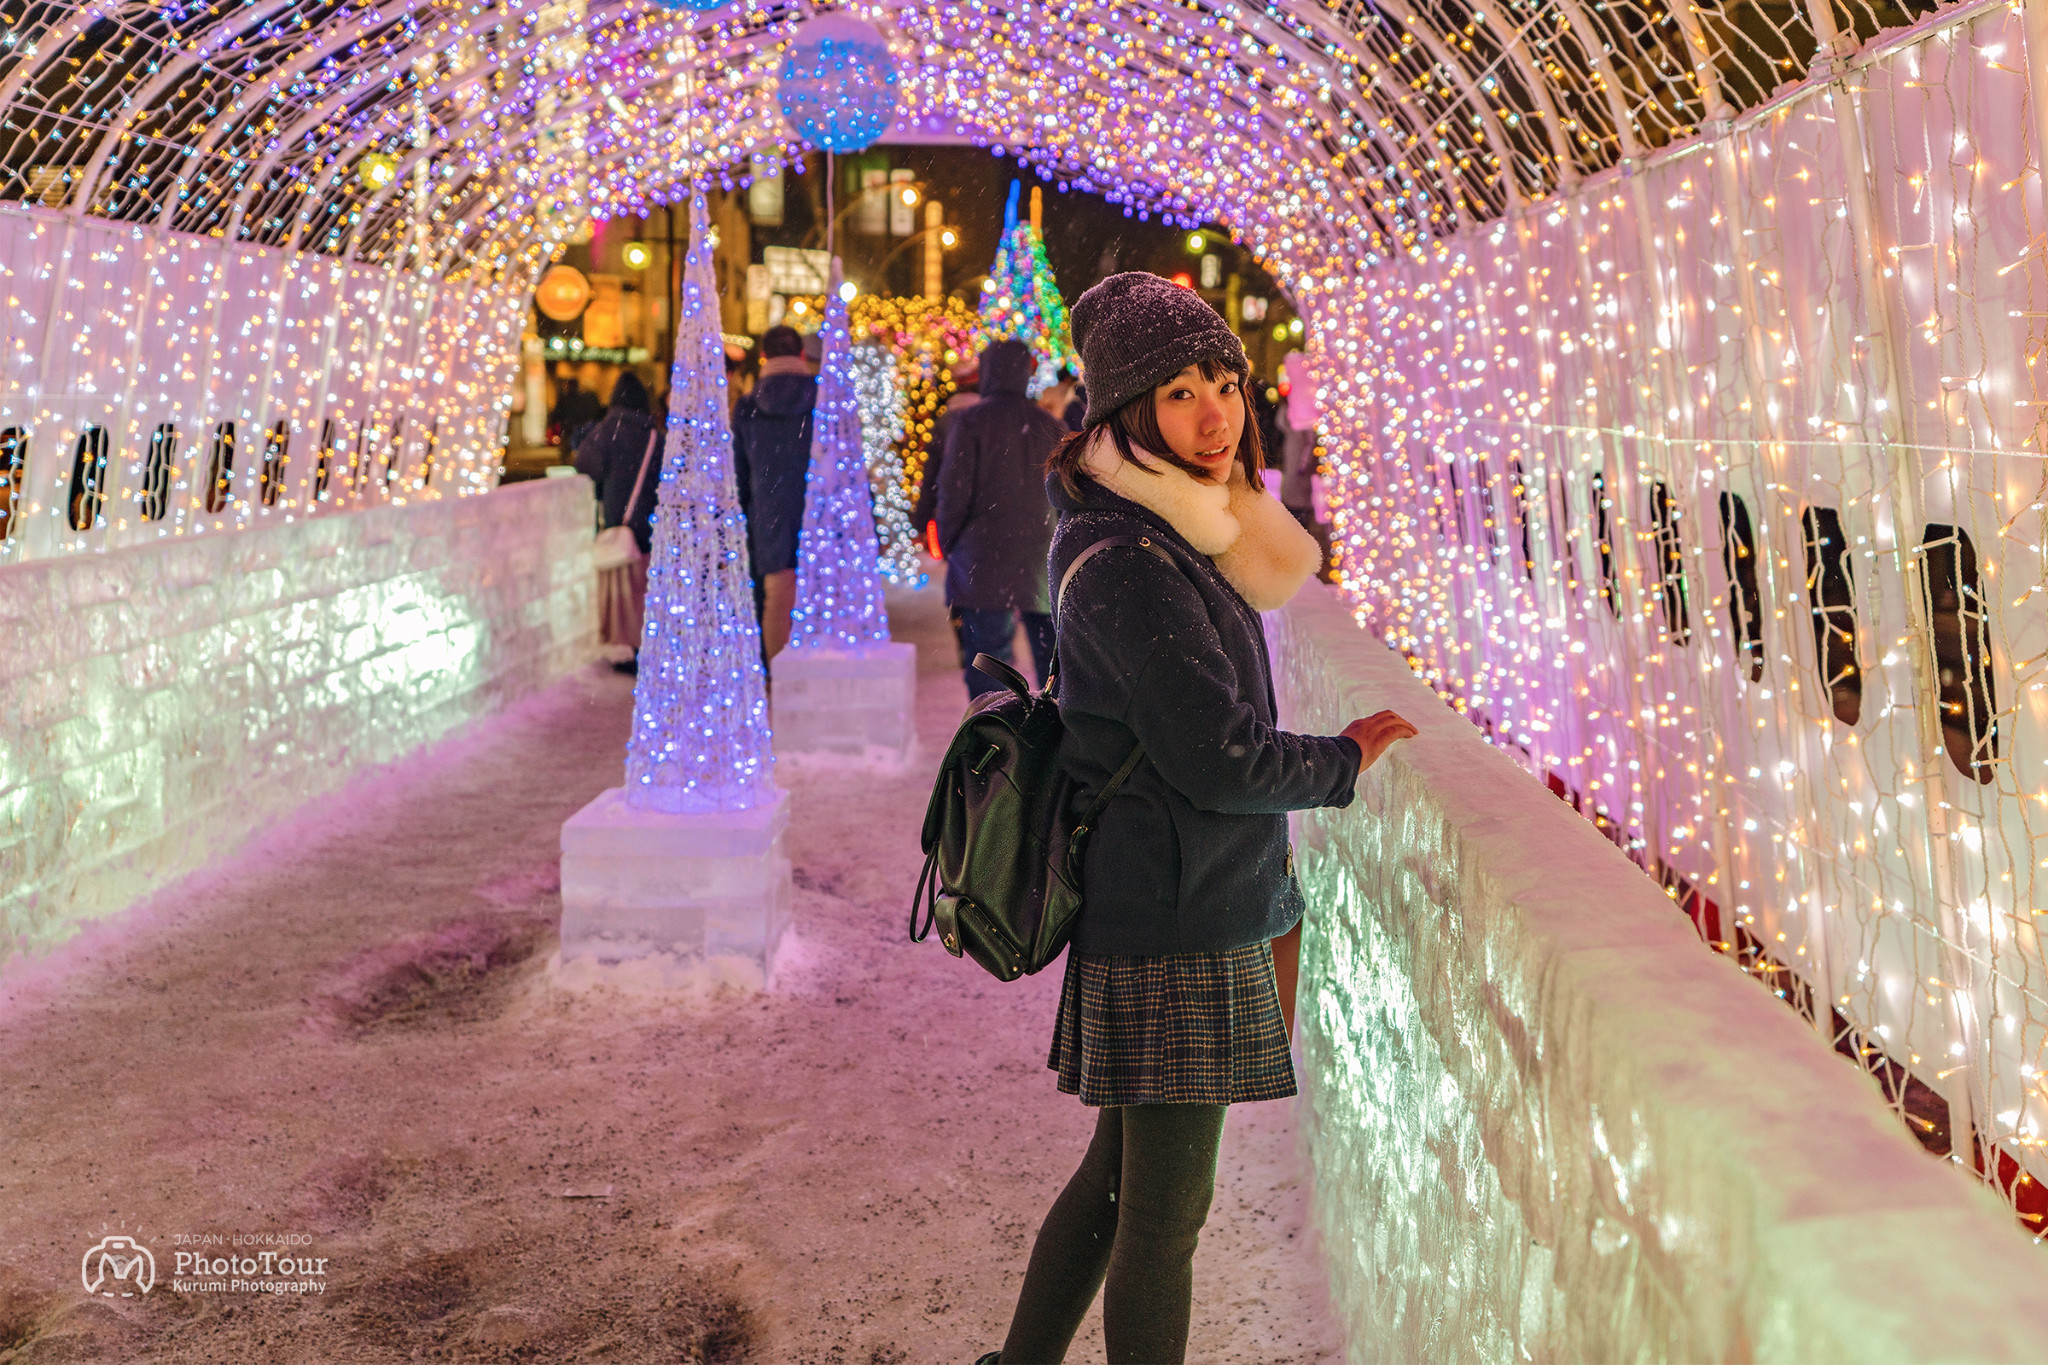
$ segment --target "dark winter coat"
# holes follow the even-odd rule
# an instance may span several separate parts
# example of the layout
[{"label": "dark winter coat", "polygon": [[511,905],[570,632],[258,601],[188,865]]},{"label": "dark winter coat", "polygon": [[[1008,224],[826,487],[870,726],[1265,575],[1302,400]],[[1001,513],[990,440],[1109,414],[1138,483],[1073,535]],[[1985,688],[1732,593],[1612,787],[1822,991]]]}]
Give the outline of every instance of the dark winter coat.
[{"label": "dark winter coat", "polygon": [[659,482],[662,451],[657,448],[629,520],[626,507],[656,428],[654,419],[646,412],[615,405],[590,429],[576,449],[575,468],[592,480],[601,504],[605,527],[629,525],[643,555],[651,552],[651,523]]},{"label": "dark winter coat", "polygon": [[752,491],[747,501],[750,546],[755,577],[795,568],[804,502],[805,481],[809,462],[817,382],[810,374],[793,372],[765,374],[737,407],[733,420],[737,468],[747,469]]},{"label": "dark winter coat", "polygon": [[566,455],[580,449],[582,441],[589,434],[591,427],[607,416],[607,407],[594,393],[578,388],[575,392],[564,395],[550,417],[550,423],[558,429],[560,448]]},{"label": "dark winter coat", "polygon": [[1280,731],[1262,621],[1206,554],[1198,552],[1163,517],[1083,477],[1078,499],[1049,479],[1046,493],[1060,514],[1048,565],[1053,585],[1084,549],[1107,536],[1145,536],[1167,551],[1171,564],[1143,547],[1114,547],[1096,553],[1075,576],[1057,613],[1064,767],[1089,794],[1100,789],[1139,741],[1146,755],[1098,821],[1084,860],[1082,916],[1073,944],[1086,953],[1133,956],[1226,950],[1279,936],[1299,920],[1304,901],[1293,873],[1285,811],[1350,804],[1362,750],[1349,738],[1301,735]]},{"label": "dark winter coat", "polygon": [[959,414],[975,405],[979,400],[978,387],[964,386],[951,395],[935,420],[917,497],[912,510],[912,524],[921,538],[927,525],[936,518],[938,490],[941,484],[944,456],[952,425]]},{"label": "dark winter coat", "polygon": [[952,419],[936,499],[937,536],[946,564],[945,588],[947,605],[972,609],[1016,609],[1042,613],[1049,610],[1044,568],[1056,517],[1044,494],[1045,463],[1065,433],[1063,424],[1025,396],[1034,361],[1026,344],[1002,340],[988,347],[981,360],[981,399]]}]

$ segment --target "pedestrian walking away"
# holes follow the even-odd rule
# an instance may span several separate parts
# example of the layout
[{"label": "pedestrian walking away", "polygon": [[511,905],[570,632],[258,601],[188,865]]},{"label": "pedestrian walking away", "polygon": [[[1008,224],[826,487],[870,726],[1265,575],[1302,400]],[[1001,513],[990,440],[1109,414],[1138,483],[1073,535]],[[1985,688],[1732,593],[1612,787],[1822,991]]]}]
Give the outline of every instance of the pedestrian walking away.
[{"label": "pedestrian walking away", "polygon": [[804,355],[804,338],[792,328],[778,325],[763,336],[761,373],[753,391],[738,403],[733,419],[736,470],[745,469],[751,486],[746,501],[753,572],[761,581],[761,623],[764,657],[771,661],[790,640],[798,537],[801,526],[818,382]]},{"label": "pedestrian walking away", "polygon": [[1066,433],[1062,423],[1025,395],[1035,360],[1023,341],[1005,340],[990,344],[981,358],[980,399],[951,419],[936,500],[937,536],[945,562],[945,594],[959,642],[960,659],[970,699],[1003,686],[970,664],[983,651],[1005,664],[1013,662],[1013,640],[1020,618],[1030,642],[1034,669],[1041,684],[1046,676],[1054,639],[1045,572],[1055,517],[1045,492],[1045,464]]},{"label": "pedestrian walking away", "polygon": [[912,512],[912,524],[920,538],[927,534],[927,528],[936,519],[936,503],[946,443],[954,418],[979,402],[979,356],[969,356],[952,369],[955,388],[936,417],[916,500]]},{"label": "pedestrian walking away", "polygon": [[1349,804],[1360,772],[1415,728],[1390,711],[1354,721],[1335,737],[1280,731],[1259,612],[1283,605],[1318,568],[1316,543],[1264,488],[1261,447],[1243,387],[1250,368],[1239,340],[1198,294],[1136,271],[1104,280],[1082,296],[1071,315],[1090,394],[1083,429],[1059,446],[1045,487],[1058,516],[1048,567],[1054,583],[1079,561],[1057,610],[1062,765],[1089,803],[1140,745],[1142,755],[1098,817],[1081,868],[1082,892],[1048,1061],[1060,1090],[1099,1110],[1092,1141],[1040,1227],[1005,1343],[977,1365],[1044,1365],[1061,1361],[1097,1292],[1111,1365],[1184,1361],[1191,1315],[1193,1256],[1213,1195],[1226,1106],[1295,1094],[1287,1024],[1274,974],[1271,940],[1296,926],[1305,904],[1294,874],[1286,811]]},{"label": "pedestrian walking away", "polygon": [[[637,376],[627,371],[615,382],[609,406],[600,420],[590,427],[576,449],[575,468],[593,481],[604,528],[628,527],[640,556],[600,579],[599,610],[601,643],[637,649],[642,632],[646,584],[646,558],[651,551],[651,527],[659,480],[659,427],[651,411],[646,387]],[[631,672],[635,662],[623,659],[614,667]]]}]

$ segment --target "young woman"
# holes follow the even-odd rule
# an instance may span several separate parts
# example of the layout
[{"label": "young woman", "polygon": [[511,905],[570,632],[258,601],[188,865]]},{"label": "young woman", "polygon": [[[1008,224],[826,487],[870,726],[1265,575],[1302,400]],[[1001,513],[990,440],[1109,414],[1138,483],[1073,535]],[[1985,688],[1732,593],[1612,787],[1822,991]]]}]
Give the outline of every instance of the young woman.
[{"label": "young woman", "polygon": [[1084,294],[1071,315],[1089,386],[1084,426],[1053,457],[1047,491],[1060,515],[1049,563],[1054,585],[1080,560],[1056,608],[1065,766],[1086,789],[1100,789],[1140,744],[1144,754],[1099,821],[1086,853],[1081,921],[1071,944],[1050,1059],[1060,1088],[1101,1111],[1089,1149],[1042,1224],[1004,1347],[977,1365],[1049,1365],[1060,1360],[1099,1289],[1109,1361],[1154,1364],[1183,1360],[1191,1310],[1191,1259],[1210,1204],[1226,1106],[1296,1093],[1270,943],[1298,922],[1304,903],[1293,873],[1285,811],[1350,803],[1359,772],[1413,727],[1390,711],[1353,722],[1337,737],[1279,731],[1259,611],[1281,606],[1319,566],[1317,544],[1262,487],[1260,446],[1242,388],[1249,366],[1239,340],[1197,294],[1140,271],[1108,278]]}]

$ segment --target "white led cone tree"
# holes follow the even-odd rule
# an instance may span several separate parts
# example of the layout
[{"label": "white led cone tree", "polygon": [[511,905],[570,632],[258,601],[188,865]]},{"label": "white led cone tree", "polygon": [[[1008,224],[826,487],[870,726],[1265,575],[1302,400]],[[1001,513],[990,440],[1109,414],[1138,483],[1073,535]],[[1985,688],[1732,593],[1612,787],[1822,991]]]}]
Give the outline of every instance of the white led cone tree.
[{"label": "white led cone tree", "polygon": [[848,301],[840,295],[841,267],[836,256],[831,263],[821,367],[799,548],[791,646],[772,661],[776,743],[784,753],[831,750],[906,762],[914,744],[915,646],[890,639],[867,454],[863,447],[863,418],[848,325]]},{"label": "white led cone tree", "polygon": [[[673,812],[745,810],[773,799],[772,758],[759,630],[752,606],[746,527],[737,493],[715,278],[705,199],[697,194],[691,201],[691,242],[685,264],[665,448],[653,526],[645,624],[626,765],[626,801],[637,809]],[[838,313],[844,337],[844,305]]]},{"label": "white led cone tree", "polygon": [[889,633],[867,461],[862,442],[862,421],[849,341],[847,301],[841,297],[841,266],[836,256],[831,264],[826,313],[821,332],[823,351],[798,551],[797,579],[790,648],[794,650],[852,649],[888,641]]}]

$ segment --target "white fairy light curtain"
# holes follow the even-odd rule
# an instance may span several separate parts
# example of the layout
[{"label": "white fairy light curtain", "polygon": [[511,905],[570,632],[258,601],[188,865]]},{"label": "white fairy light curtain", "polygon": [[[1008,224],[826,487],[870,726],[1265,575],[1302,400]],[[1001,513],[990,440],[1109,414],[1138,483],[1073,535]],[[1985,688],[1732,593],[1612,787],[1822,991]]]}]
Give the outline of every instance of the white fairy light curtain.
[{"label": "white fairy light curtain", "polygon": [[[888,43],[899,131],[976,140],[1147,219],[1228,225],[1293,297],[1308,327],[1348,590],[1362,619],[1667,878],[1704,927],[1873,1071],[1918,1131],[1984,1170],[2029,1215],[2048,1212],[2036,1186],[2048,1007],[2033,920],[2043,869],[2043,497],[2034,366],[2048,304],[2040,178],[2048,93],[2031,87],[2022,6],[1853,0],[1670,6],[1658,0],[1386,0],[1374,5],[1137,2],[1085,9],[967,2],[860,6]],[[699,13],[615,0],[482,0],[377,9],[242,1],[204,7],[128,2],[0,7],[1,486],[8,556],[96,549],[172,526],[222,530],[305,506],[329,410],[339,415],[324,488],[370,498],[489,486],[488,449],[511,389],[517,324],[539,271],[578,225],[745,183],[756,166],[801,164],[776,81],[811,9],[782,4]],[[232,419],[217,510],[213,429]],[[289,454],[267,458],[281,416]]]},{"label": "white fairy light curtain", "polygon": [[1316,315],[1318,378],[1336,479],[1346,585],[1364,622],[1668,883],[1706,936],[1802,1009],[1833,1043],[1868,1067],[1924,1142],[1981,1171],[2042,1229],[2048,982],[2036,920],[2048,905],[2048,613],[2037,357],[2048,264],[2043,262],[2038,129],[2011,115],[2029,104],[2021,14],[2001,6],[1962,13],[1863,67],[1853,87],[1818,83],[1732,135],[1431,245]]},{"label": "white fairy light curtain", "polygon": [[0,284],[14,300],[12,324],[0,336],[0,425],[12,488],[0,537],[0,561],[144,543],[161,536],[230,530],[304,512],[479,493],[496,486],[508,387],[521,324],[516,300],[475,280],[423,280],[384,267],[178,235],[137,239],[119,226],[0,203]]}]

